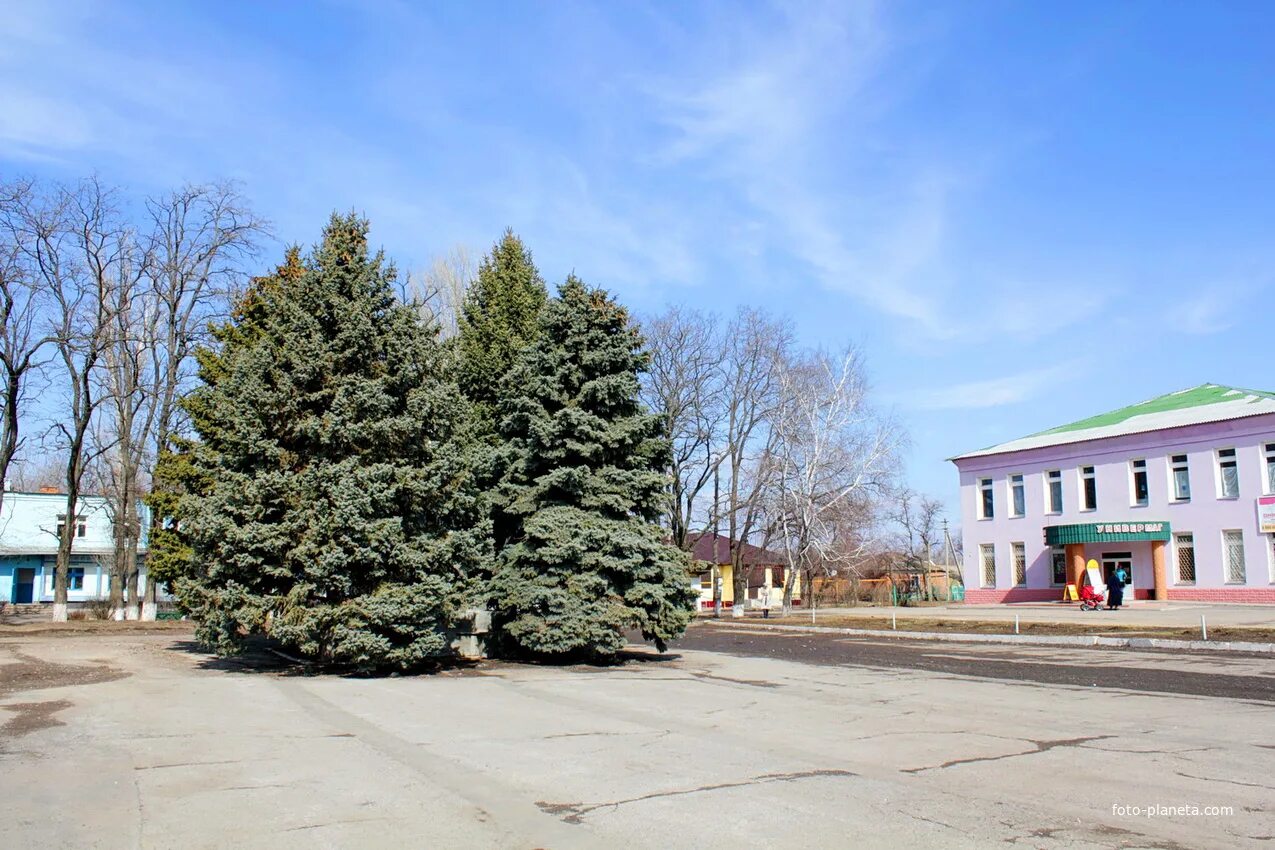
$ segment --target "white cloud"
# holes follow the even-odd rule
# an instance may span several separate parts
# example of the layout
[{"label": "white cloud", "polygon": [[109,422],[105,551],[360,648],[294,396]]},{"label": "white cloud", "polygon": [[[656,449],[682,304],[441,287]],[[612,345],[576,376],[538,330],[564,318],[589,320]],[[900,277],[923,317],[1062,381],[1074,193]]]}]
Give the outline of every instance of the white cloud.
[{"label": "white cloud", "polygon": [[[705,52],[746,55],[742,63],[664,82],[649,90],[669,135],[655,159],[657,163],[691,164],[712,176],[727,194],[722,206],[739,199],[747,216],[762,222],[765,236],[775,251],[793,256],[821,286],[852,294],[885,313],[914,321],[932,336],[947,336],[941,303],[946,284],[934,268],[946,236],[953,170],[941,163],[900,161],[878,167],[882,154],[870,135],[875,101],[865,95],[891,53],[891,40],[874,4],[803,5],[794,13],[732,36],[734,51],[710,49]],[[844,136],[846,126],[862,129],[861,136]]]},{"label": "white cloud", "polygon": [[927,390],[921,390],[896,399],[899,405],[917,411],[961,410],[983,409],[1006,406],[1028,401],[1062,381],[1079,377],[1085,369],[1084,361],[1072,361],[1061,365],[1025,371],[1000,377],[976,380]]},{"label": "white cloud", "polygon": [[1213,286],[1205,289],[1197,295],[1178,300],[1168,311],[1167,324],[1176,331],[1196,335],[1207,335],[1221,332],[1231,327],[1245,313],[1236,311],[1235,307],[1244,294],[1241,287],[1227,286]]}]

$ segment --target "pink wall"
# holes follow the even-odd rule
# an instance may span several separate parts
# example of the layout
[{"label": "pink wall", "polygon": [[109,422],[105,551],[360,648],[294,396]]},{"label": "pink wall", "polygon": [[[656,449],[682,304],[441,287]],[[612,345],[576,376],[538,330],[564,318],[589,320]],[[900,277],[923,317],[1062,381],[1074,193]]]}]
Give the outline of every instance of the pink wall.
[{"label": "pink wall", "polygon": [[[1168,521],[1173,531],[1194,534],[1197,580],[1192,584],[1178,582],[1175,543],[1168,544],[1169,598],[1226,601],[1275,602],[1275,539],[1258,531],[1256,499],[1267,494],[1262,446],[1275,441],[1275,415],[1268,415],[955,461],[960,474],[965,577],[969,601],[1012,601],[1016,598],[1059,599],[1062,590],[1050,583],[1051,550],[1044,545],[1043,526],[1079,523]],[[1097,558],[1102,551],[1129,551],[1134,554],[1133,582],[1140,598],[1153,587],[1149,543],[1088,544],[1085,556]],[[1240,529],[1244,538],[1246,575],[1244,584],[1228,584],[1224,578],[1222,530]],[[1238,499],[1218,498],[1216,449],[1236,449],[1240,486]],[[1171,499],[1170,455],[1187,454],[1191,487],[1191,501],[1177,503]],[[1149,505],[1133,506],[1130,460],[1146,459],[1149,482]],[[1047,514],[1045,471],[1062,469],[1063,512]],[[1082,511],[1080,467],[1095,466],[1098,495],[1097,511]],[[994,589],[981,587],[980,544],[987,543],[995,545],[998,578]],[[990,520],[978,519],[978,479],[993,478],[996,516]],[[1024,474],[1026,513],[1021,519],[1008,516],[1011,503],[1009,475]],[[1012,582],[1011,544],[1024,542],[1027,560],[1027,585],[1015,588]]]}]

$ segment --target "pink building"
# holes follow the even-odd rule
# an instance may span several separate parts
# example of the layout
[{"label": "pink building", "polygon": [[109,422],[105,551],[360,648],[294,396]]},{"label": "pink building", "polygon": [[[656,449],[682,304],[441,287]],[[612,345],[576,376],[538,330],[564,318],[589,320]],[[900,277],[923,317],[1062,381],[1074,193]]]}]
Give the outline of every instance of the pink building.
[{"label": "pink building", "polygon": [[974,603],[1061,599],[1067,583],[1078,583],[1088,559],[1099,561],[1105,576],[1121,565],[1132,577],[1125,598],[1275,603],[1275,393],[1235,389],[1211,384],[1174,393],[952,459],[960,472],[966,599]]}]

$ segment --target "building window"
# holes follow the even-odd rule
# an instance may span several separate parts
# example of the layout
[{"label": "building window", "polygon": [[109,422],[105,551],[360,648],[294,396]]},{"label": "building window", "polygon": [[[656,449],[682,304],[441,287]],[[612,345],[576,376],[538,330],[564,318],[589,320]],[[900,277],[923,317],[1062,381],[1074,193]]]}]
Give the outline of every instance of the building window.
[{"label": "building window", "polygon": [[1061,548],[1052,548],[1051,553],[1052,583],[1056,585],[1063,585],[1067,583],[1067,563],[1065,549]]},{"label": "building window", "polygon": [[72,567],[68,569],[68,590],[82,590],[85,570],[82,568]]},{"label": "building window", "polygon": [[1145,459],[1136,459],[1131,462],[1133,505],[1146,507],[1149,503],[1149,491],[1148,486],[1147,463]]},{"label": "building window", "polygon": [[991,478],[984,478],[979,480],[980,496],[980,519],[992,519],[994,516],[994,495],[993,482]]},{"label": "building window", "polygon": [[1171,466],[1173,493],[1174,501],[1189,501],[1191,497],[1188,462],[1188,455],[1174,455],[1171,459]]},{"label": "building window", "polygon": [[1235,584],[1243,584],[1246,580],[1245,556],[1242,530],[1224,530],[1222,534],[1223,538],[1223,552],[1225,567],[1225,582]]},{"label": "building window", "polygon": [[1089,511],[1093,511],[1097,509],[1097,497],[1095,467],[1091,466],[1086,466],[1081,468],[1082,490],[1082,510]]},{"label": "building window", "polygon": [[1063,509],[1063,495],[1062,474],[1061,470],[1050,470],[1046,472],[1047,509],[1048,513],[1059,514]]},{"label": "building window", "polygon": [[1267,443],[1264,448],[1265,485],[1267,494],[1275,495],[1275,443]]},{"label": "building window", "polygon": [[982,571],[982,586],[991,588],[996,586],[996,570],[994,548],[994,544],[980,544],[980,552]]},{"label": "building window", "polygon": [[1025,489],[1024,476],[1020,474],[1009,476],[1010,491],[1011,497],[1011,516],[1016,517],[1021,517],[1025,515]]},{"label": "building window", "polygon": [[1217,455],[1219,498],[1239,498],[1239,486],[1237,462],[1235,448],[1217,450]]},{"label": "building window", "polygon": [[[86,537],[87,528],[86,517],[79,514],[76,518],[75,537],[80,538]],[[60,540],[63,533],[66,523],[67,514],[57,514],[56,535]]]},{"label": "building window", "polygon": [[1177,584],[1194,584],[1196,575],[1194,541],[1192,533],[1174,533],[1174,539],[1177,562]]},{"label": "building window", "polygon": [[1014,575],[1014,584],[1018,586],[1022,586],[1026,584],[1026,567],[1025,544],[1021,542],[1017,542],[1012,544]]}]

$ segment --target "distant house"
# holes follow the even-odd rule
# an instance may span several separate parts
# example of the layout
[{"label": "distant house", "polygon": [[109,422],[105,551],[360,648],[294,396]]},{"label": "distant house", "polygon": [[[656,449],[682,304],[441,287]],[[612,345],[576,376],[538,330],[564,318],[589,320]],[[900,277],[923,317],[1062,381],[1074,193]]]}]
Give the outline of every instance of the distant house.
[{"label": "distant house", "polygon": [[[706,533],[692,536],[691,555],[698,573],[699,604],[701,609],[711,609],[715,606],[714,585],[720,580],[722,606],[726,609],[735,605],[731,540],[725,536]],[[742,547],[742,564],[748,575],[748,604],[759,605],[768,598],[773,606],[781,603],[787,567],[786,559],[783,555],[746,543]],[[794,580],[793,605],[801,605],[801,577],[799,573]]]},{"label": "distant house", "polygon": [[[54,576],[59,533],[66,522],[66,496],[55,491],[27,492],[5,492],[0,515],[0,604],[52,603],[54,596]],[[111,517],[107,500],[99,496],[82,496],[72,521],[75,531],[68,579],[68,601],[73,603],[108,597],[114,548]],[[139,591],[145,588],[146,529],[149,524],[149,513],[143,504],[141,514],[143,533],[139,545]]]}]

